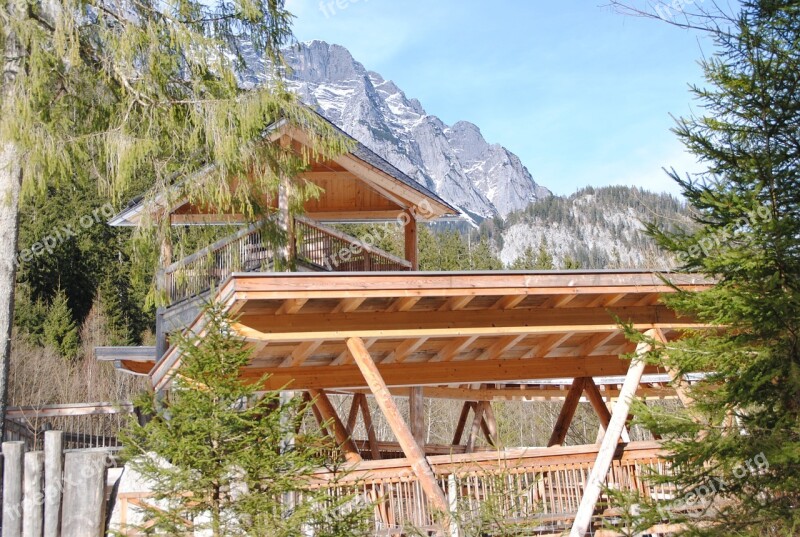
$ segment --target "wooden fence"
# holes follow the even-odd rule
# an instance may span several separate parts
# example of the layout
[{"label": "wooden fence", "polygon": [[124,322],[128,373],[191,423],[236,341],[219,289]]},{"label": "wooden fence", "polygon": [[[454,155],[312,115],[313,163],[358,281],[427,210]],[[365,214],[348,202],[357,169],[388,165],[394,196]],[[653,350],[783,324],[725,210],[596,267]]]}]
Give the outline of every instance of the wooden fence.
[{"label": "wooden fence", "polygon": [[134,410],[132,403],[115,404],[107,402],[64,404],[41,406],[9,407],[6,416],[4,441],[23,441],[28,450],[42,450],[46,431],[53,430],[63,431],[64,449],[106,448],[113,451],[120,449],[119,433],[127,427]]},{"label": "wooden fence", "polygon": [[8,441],[2,443],[2,537],[99,537],[105,534],[107,499],[111,489],[107,485],[108,468],[114,464],[110,451],[103,449],[64,451],[64,434],[59,431],[46,431],[44,435],[43,450],[27,451],[25,441]]}]

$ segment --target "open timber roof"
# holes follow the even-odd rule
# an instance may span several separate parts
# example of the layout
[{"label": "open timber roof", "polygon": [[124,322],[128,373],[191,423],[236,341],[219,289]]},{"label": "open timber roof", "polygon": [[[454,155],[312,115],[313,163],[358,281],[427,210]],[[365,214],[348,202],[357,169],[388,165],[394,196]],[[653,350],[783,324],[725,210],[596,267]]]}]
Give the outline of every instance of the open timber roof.
[{"label": "open timber roof", "polygon": [[[329,169],[338,174],[350,174],[366,185],[366,189],[348,185],[347,191],[364,193],[370,192],[385,199],[391,205],[416,207],[418,215],[425,220],[460,214],[459,210],[444,200],[434,192],[395,167],[323,116],[316,114],[339,133],[352,141],[353,146],[349,153],[338,157],[328,163]],[[123,210],[109,220],[109,225],[125,227],[138,225],[144,213],[157,207],[162,210],[169,206],[171,212],[180,212],[180,208],[187,209],[191,212],[197,210],[186,200],[171,203],[162,193],[156,196],[141,195],[131,200]],[[267,139],[274,141],[283,135],[302,143],[307,143],[305,134],[302,129],[292,126],[284,119],[271,125],[266,129]],[[213,219],[201,219],[197,222],[231,223],[238,221],[235,214],[217,221]],[[396,216],[376,218],[373,215],[379,211],[363,212],[365,220],[392,220]],[[213,166],[206,167],[187,177],[190,181],[211,171]],[[175,182],[173,196],[181,197],[179,190],[186,179]],[[193,222],[184,218],[172,223],[185,224]],[[345,220],[360,220],[357,215],[349,215]]]},{"label": "open timber roof", "polygon": [[[692,319],[679,317],[660,302],[662,294],[676,292],[658,273],[635,271],[556,271],[548,272],[434,273],[236,273],[220,287],[216,298],[239,320],[233,327],[253,347],[253,360],[242,376],[255,379],[270,373],[270,389],[363,389],[366,385],[346,346],[346,340],[356,337],[363,339],[389,387],[480,385],[548,379],[623,375],[628,364],[619,357],[635,350],[620,328],[618,321],[629,323],[637,330],[660,329],[668,340],[677,338],[684,329],[702,327]],[[172,347],[157,364],[140,360],[120,361],[124,369],[149,374],[155,388],[164,388],[180,367],[180,351]],[[689,291],[705,290],[713,284],[697,275],[668,274],[670,283]],[[190,328],[199,334],[203,329],[203,319],[199,316]],[[664,372],[649,366],[647,373]]]}]

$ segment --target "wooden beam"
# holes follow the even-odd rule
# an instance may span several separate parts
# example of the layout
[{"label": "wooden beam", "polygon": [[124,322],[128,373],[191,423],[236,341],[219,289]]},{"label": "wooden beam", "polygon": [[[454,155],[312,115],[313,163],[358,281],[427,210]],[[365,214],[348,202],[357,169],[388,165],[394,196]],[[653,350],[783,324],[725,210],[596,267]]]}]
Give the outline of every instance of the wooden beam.
[{"label": "wooden beam", "polygon": [[[650,351],[651,347],[648,343],[642,342],[637,345],[636,355],[631,362],[617,403],[614,408],[608,427],[585,487],[583,496],[570,532],[570,537],[584,537],[589,529],[596,504],[612,462],[622,432],[629,412],[631,401],[634,397],[645,368],[644,355]],[[652,338],[655,332],[651,330],[644,335]]]},{"label": "wooden beam", "polygon": [[472,401],[465,401],[462,406],[461,413],[458,420],[456,428],[454,434],[452,445],[456,446],[460,444],[466,424],[467,419],[469,415],[470,410],[473,409],[476,403]]},{"label": "wooden beam", "polygon": [[484,401],[485,405],[484,412],[484,422],[487,439],[492,446],[498,449],[501,449],[500,441],[496,418],[490,401]]},{"label": "wooden beam", "polygon": [[391,352],[382,360],[381,364],[398,363],[402,363],[409,355],[413,353],[429,339],[427,338],[416,338],[412,339],[408,339],[403,341],[397,346],[395,350]]},{"label": "wooden beam", "polygon": [[432,358],[432,362],[447,362],[452,360],[460,353],[478,339],[477,336],[466,336],[453,339],[443,347],[436,357]]},{"label": "wooden beam", "polygon": [[482,423],[485,409],[485,401],[479,401],[472,407],[474,414],[472,425],[467,440],[465,453],[473,453],[478,434],[481,428],[481,421]]},{"label": "wooden beam", "polygon": [[360,408],[360,399],[366,397],[365,394],[359,393],[355,393],[352,398],[350,409],[348,415],[348,419],[346,425],[346,429],[350,437],[353,438],[358,415]]},{"label": "wooden beam", "polygon": [[548,442],[548,447],[564,444],[567,433],[582,395],[585,379],[580,377],[574,379],[570,389],[566,397],[550,438]]},{"label": "wooden beam", "polygon": [[603,430],[607,430],[611,418],[611,414],[597,385],[591,377],[586,377],[584,380],[584,384],[583,388],[591,405],[598,417]]},{"label": "wooden beam", "polygon": [[374,428],[368,403],[366,396],[364,396],[359,400],[364,425],[367,432],[369,445],[373,460],[380,460],[381,458],[380,448]]},{"label": "wooden beam", "polygon": [[[330,366],[335,366],[347,364],[352,363],[352,357],[348,348],[344,347],[346,348],[331,362]],[[366,341],[367,348],[371,347],[377,339],[373,338]]]},{"label": "wooden beam", "polygon": [[411,270],[415,271],[419,270],[418,253],[418,236],[417,223],[415,211],[411,210],[407,210],[404,214],[408,217],[404,219],[405,223],[404,230],[404,237],[405,259],[410,262],[412,267]]},{"label": "wooden beam", "polygon": [[571,331],[566,333],[557,333],[547,337],[538,345],[527,352],[523,357],[525,359],[536,357],[545,357],[555,348],[565,341],[571,338],[574,335]]},{"label": "wooden beam", "polygon": [[396,299],[387,310],[387,312],[403,312],[408,311],[412,309],[416,303],[420,301],[422,297],[418,296],[404,296]]},{"label": "wooden beam", "polygon": [[324,343],[323,339],[314,341],[307,341],[300,344],[296,347],[289,356],[285,358],[279,367],[296,367],[300,365]]},{"label": "wooden beam", "polygon": [[337,444],[343,449],[347,462],[361,462],[361,457],[355,444],[350,436],[332,404],[323,390],[308,390],[323,419],[331,424]]},{"label": "wooden beam", "polygon": [[494,360],[499,358],[504,352],[513,347],[528,336],[525,334],[518,335],[508,336],[502,338],[497,342],[482,352],[476,359],[480,361],[485,360]]},{"label": "wooden beam", "polygon": [[464,296],[458,296],[449,298],[439,309],[438,311],[457,311],[462,309],[468,305],[475,297],[473,296],[466,295]]},{"label": "wooden beam", "polygon": [[449,503],[443,491],[439,485],[435,474],[423,451],[417,442],[408,426],[404,421],[400,412],[379,371],[362,340],[358,338],[348,338],[347,344],[355,360],[386,419],[407,458],[410,465],[429,501],[434,509],[439,512],[444,520],[444,528],[450,528]]},{"label": "wooden beam", "polygon": [[290,315],[298,313],[302,308],[309,300],[305,298],[299,298],[297,299],[289,299],[285,300],[275,313],[276,316],[285,315],[289,314]]},{"label": "wooden beam", "polygon": [[576,355],[581,356],[589,356],[597,349],[604,345],[618,334],[618,331],[612,331],[607,333],[599,333],[590,337],[579,349]]},{"label": "wooden beam", "polygon": [[409,392],[409,418],[412,434],[417,443],[424,449],[425,441],[425,422],[424,403],[423,388],[418,386],[410,388]]},{"label": "wooden beam", "polygon": [[353,298],[346,298],[341,300],[333,310],[331,313],[350,313],[358,309],[360,306],[366,299],[365,297],[357,297]]},{"label": "wooden beam", "polygon": [[520,303],[527,298],[528,295],[522,294],[515,295],[511,295],[503,296],[492,305],[489,309],[492,310],[500,310],[513,309]]}]

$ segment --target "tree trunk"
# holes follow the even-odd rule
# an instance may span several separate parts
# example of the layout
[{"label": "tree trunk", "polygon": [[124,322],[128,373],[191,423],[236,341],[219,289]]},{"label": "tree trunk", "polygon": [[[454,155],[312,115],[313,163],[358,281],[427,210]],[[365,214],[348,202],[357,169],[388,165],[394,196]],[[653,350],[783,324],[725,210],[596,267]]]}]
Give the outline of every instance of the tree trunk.
[{"label": "tree trunk", "polygon": [[[0,135],[0,350],[2,354],[0,366],[0,438],[4,436],[11,346],[11,338],[13,326],[14,296],[17,262],[17,244],[19,228],[19,200],[22,177],[19,148],[12,140]],[[2,108],[0,116],[10,117],[10,104],[15,97],[15,84],[24,52],[9,24],[4,27],[5,48],[3,54],[2,91]],[[8,3],[7,9],[12,19],[24,12],[24,7],[13,1]]]}]

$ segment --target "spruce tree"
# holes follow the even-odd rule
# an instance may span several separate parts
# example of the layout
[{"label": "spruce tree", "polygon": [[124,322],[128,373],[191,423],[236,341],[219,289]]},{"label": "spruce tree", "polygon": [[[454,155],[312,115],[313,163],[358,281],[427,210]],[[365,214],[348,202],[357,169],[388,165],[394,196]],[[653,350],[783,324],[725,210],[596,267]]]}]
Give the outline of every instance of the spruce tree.
[{"label": "spruce tree", "polygon": [[702,61],[707,86],[691,88],[704,112],[678,121],[675,131],[686,147],[707,165],[707,171],[691,178],[670,172],[695,210],[696,227],[686,231],[663,231],[653,224],[649,228],[661,247],[673,253],[685,271],[696,271],[717,281],[712,289],[698,293],[679,292],[665,301],[677,311],[721,328],[692,333],[680,340],[657,348],[651,358],[655,363],[669,365],[679,374],[700,371],[708,375],[687,388],[692,403],[684,413],[657,413],[645,406],[638,408],[648,428],[663,436],[676,472],[667,479],[678,485],[675,500],[655,506],[659,518],[688,524],[685,535],[796,535],[800,529],[800,312],[800,3],[796,0],[744,1],[736,16],[708,15],[690,19],[687,25],[707,31],[714,39],[716,52]]},{"label": "spruce tree", "polygon": [[[201,1],[197,0],[152,1],[62,0],[57,2],[2,0],[0,4],[0,43],[2,70],[0,98],[0,251],[0,434],[4,415],[14,296],[20,196],[81,176],[98,184],[103,194],[119,203],[126,188],[143,177],[170,203],[177,197],[189,196],[194,202],[246,215],[255,221],[271,210],[262,195],[274,198],[281,183],[297,201],[315,193],[309,184],[290,181],[316,155],[332,156],[348,148],[341,136],[288,94],[281,83],[281,48],[291,41],[291,17],[282,0]],[[277,144],[257,143],[269,125],[280,119],[308,128],[312,150],[300,155]],[[242,72],[262,75],[265,85],[245,91],[240,85]],[[182,179],[202,168],[208,172],[190,182]],[[255,56],[269,61],[248,64],[246,58]],[[274,243],[286,238],[276,235]]]},{"label": "spruce tree", "polygon": [[74,359],[77,355],[79,344],[78,328],[73,318],[73,313],[68,303],[67,297],[63,290],[59,289],[50,305],[42,326],[43,338],[43,343],[52,346],[64,359]]},{"label": "spruce tree", "polygon": [[240,378],[240,370],[249,362],[251,353],[244,341],[230,330],[230,320],[219,305],[208,305],[205,310],[204,334],[179,336],[177,343],[181,353],[181,369],[166,400],[158,402],[153,394],[143,395],[137,403],[143,411],[154,416],[145,426],[132,422],[132,429],[123,440],[123,455],[128,465],[148,480],[157,508],[147,509],[153,530],[179,535],[206,531],[215,537],[243,535],[263,537],[295,537],[309,531],[321,537],[367,536],[367,503],[348,496],[329,497],[324,490],[310,491],[307,486],[313,471],[324,466],[335,447],[314,430],[302,431],[301,426],[307,405],[299,395],[286,402],[279,392],[265,389],[266,377],[253,382]]}]

